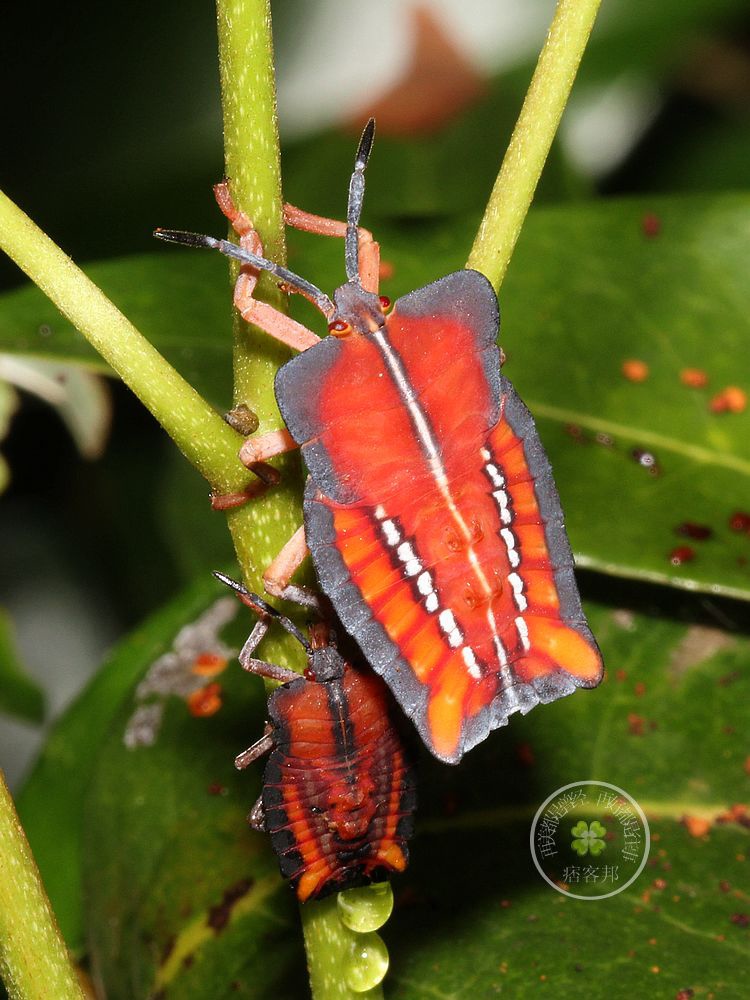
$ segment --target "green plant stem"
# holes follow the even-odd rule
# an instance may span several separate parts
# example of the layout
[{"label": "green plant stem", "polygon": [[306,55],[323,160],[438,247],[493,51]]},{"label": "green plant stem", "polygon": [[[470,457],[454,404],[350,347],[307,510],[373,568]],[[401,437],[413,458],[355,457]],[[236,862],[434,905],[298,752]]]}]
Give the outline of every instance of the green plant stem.
[{"label": "green plant stem", "polygon": [[[225,150],[225,169],[235,204],[248,215],[263,242],[265,255],[277,263],[285,263],[286,255],[277,118],[270,7],[268,0],[217,0],[219,51]],[[235,313],[234,374],[235,402],[247,402],[259,416],[262,430],[278,426],[280,420],[272,389],[274,373],[289,356],[288,350],[277,344],[265,333],[245,323]],[[270,275],[262,275],[255,296],[286,312],[286,298]],[[231,281],[234,286],[238,264],[231,262]]]},{"label": "green plant stem", "polygon": [[7,196],[0,192],[0,246],[38,286],[87,339],[158,420],[183,453],[205,477],[214,489],[229,492],[243,489],[253,477],[238,463],[237,454],[241,439],[182,377],[169,364],[102,292],[45,233],[40,230]]},{"label": "green plant stem", "polygon": [[59,930],[36,865],[3,776],[0,771],[0,972],[11,1000],[84,1000],[84,995]]},{"label": "green plant stem", "polygon": [[[250,217],[263,242],[266,256],[282,264],[285,260],[285,242],[270,11],[268,0],[216,0],[225,149],[225,169],[234,203]],[[247,586],[262,589],[261,573],[301,522],[301,465],[296,454],[279,462],[283,483],[261,500],[231,512],[227,520]],[[264,332],[245,323],[235,310],[233,326],[234,402],[247,404],[260,417],[259,433],[282,426],[273,391],[274,373],[291,355]],[[286,298],[272,279],[263,274],[256,289],[256,297],[286,312]],[[231,287],[237,278],[237,267],[234,262],[230,263]]]},{"label": "green plant stem", "polygon": [[558,0],[556,10],[519,117],[466,266],[482,271],[498,290],[501,285],[555,135],[598,11],[601,0]]},{"label": "green plant stem", "polygon": [[[225,142],[225,168],[234,202],[249,216],[262,239],[266,256],[279,263],[286,262],[270,7],[268,0],[217,0],[219,46]],[[287,456],[281,464],[283,487],[274,489],[266,498],[230,513],[229,526],[246,583],[258,588],[263,569],[301,521],[302,472],[298,455]],[[234,329],[234,402],[247,404],[259,415],[261,431],[282,426],[272,388],[277,368],[287,360],[290,353],[261,331],[247,324],[235,312]],[[354,935],[340,922],[334,898],[321,903],[309,902],[301,908],[311,989],[314,1000],[353,1000],[357,995],[348,988],[342,975]],[[286,300],[274,282],[264,275],[258,283],[255,296],[286,312]],[[277,659],[288,662],[293,656],[288,639],[280,644]],[[236,265],[229,268],[233,287],[237,272]],[[369,995],[375,1000],[380,993],[378,989]]]},{"label": "green plant stem", "polygon": [[354,963],[361,961],[355,954],[361,935],[347,928],[341,921],[338,913],[337,896],[333,895],[321,901],[308,903],[301,907],[302,922],[312,991],[314,1000],[360,1000],[364,996],[369,1000],[382,1000],[383,992],[380,983],[363,994],[352,990],[346,980],[346,970]]}]

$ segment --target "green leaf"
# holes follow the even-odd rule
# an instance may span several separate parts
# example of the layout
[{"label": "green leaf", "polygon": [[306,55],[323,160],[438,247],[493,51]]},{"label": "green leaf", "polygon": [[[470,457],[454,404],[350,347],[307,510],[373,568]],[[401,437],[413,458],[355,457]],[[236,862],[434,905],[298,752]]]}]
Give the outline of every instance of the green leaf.
[{"label": "green leaf", "polygon": [[[390,995],[397,998],[490,996],[504,990],[515,996],[544,976],[556,996],[569,997],[607,981],[613,997],[695,990],[697,996],[723,988],[726,996],[740,996],[749,937],[733,916],[743,913],[747,834],[742,813],[728,819],[744,778],[750,694],[748,637],[592,605],[587,611],[610,668],[603,685],[513,719],[453,769],[424,756],[420,772],[420,811],[410,870],[395,882],[397,907],[382,933],[391,954]],[[237,775],[232,758],[262,732],[263,688],[233,665],[220,678],[225,698],[220,712],[209,718],[192,718],[182,698],[169,697],[155,744],[128,749],[124,742],[140,700],[129,694],[96,743],[94,773],[89,770],[85,836],[86,918],[92,958],[110,998],[136,1000],[159,992],[166,998],[304,996],[303,952],[293,897],[281,881],[265,837],[247,830],[244,817],[259,789],[260,765]],[[636,884],[585,913],[591,933],[582,936],[580,903],[560,895],[539,877],[529,854],[529,828],[536,810],[554,789],[590,777],[609,782],[634,795],[649,819],[653,836],[651,859]],[[70,776],[49,771],[44,778],[48,795],[47,826],[55,831],[62,797],[51,793]],[[708,834],[692,836],[689,826],[692,819],[706,820]]]},{"label": "green leaf", "polygon": [[[750,538],[730,528],[732,514],[746,510],[750,470],[750,412],[715,414],[708,409],[713,394],[731,384],[750,394],[750,360],[746,349],[750,295],[743,264],[750,253],[750,197],[743,195],[712,196],[581,203],[531,212],[503,287],[501,342],[509,358],[505,370],[531,408],[552,461],[579,564],[612,573],[750,599]],[[91,272],[177,366],[217,403],[229,396],[221,387],[229,365],[229,341],[216,333],[229,318],[223,265],[209,254],[174,253],[93,266]],[[412,222],[378,227],[384,258],[394,265],[394,275],[382,289],[394,298],[462,265],[473,234],[473,224],[454,220]],[[0,298],[0,348],[84,356],[83,346],[34,289],[24,289]],[[290,245],[290,266],[329,290],[344,280],[340,242],[300,235]],[[708,389],[687,389],[679,379],[683,368],[703,368],[710,379]],[[636,358],[650,367],[644,383],[629,382],[620,372],[624,360]],[[712,537],[699,542],[676,534],[683,524],[707,527]],[[305,303],[295,303],[298,315],[323,333],[323,325]],[[632,456],[645,452],[654,455],[660,475],[653,475]],[[647,214],[661,226],[657,236],[644,236],[643,221]],[[55,332],[41,344],[36,332],[42,316]],[[672,562],[674,549],[691,548],[693,559]]]},{"label": "green leaf", "polygon": [[66,941],[73,950],[81,950],[84,940],[81,892],[81,846],[83,806],[101,746],[120,706],[150,664],[169,647],[176,632],[216,598],[218,589],[216,582],[206,577],[148,621],[115,650],[90,685],[53,728],[44,750],[17,799],[18,810]]},{"label": "green leaf", "polygon": [[13,627],[10,617],[4,610],[0,608],[0,711],[15,717],[38,723],[44,720],[44,698],[42,690],[28,675],[16,651]]},{"label": "green leaf", "polygon": [[[540,212],[529,218],[503,289],[504,333],[501,339],[509,356],[506,370],[537,419],[540,433],[551,455],[573,545],[582,566],[748,598],[750,594],[750,538],[731,529],[732,514],[746,510],[750,471],[750,412],[713,414],[709,405],[715,393],[731,385],[750,395],[750,356],[745,348],[750,330],[750,290],[741,261],[750,248],[750,197],[734,196],[629,201]],[[635,384],[622,375],[622,363],[638,358],[650,367],[647,381]],[[679,378],[685,368],[704,369],[710,381],[707,389],[688,389]],[[646,238],[641,225],[648,214],[662,226],[659,236]],[[712,532],[703,542],[679,535],[695,524]],[[644,451],[654,456],[659,474],[654,476],[636,459]],[[673,554],[683,547],[693,559],[679,562]]]},{"label": "green leaf", "polygon": [[[210,400],[227,408],[231,405],[231,292],[225,263],[219,254],[194,255],[193,261],[171,254],[151,254],[92,264],[85,271],[188,381]],[[77,361],[94,371],[109,372],[109,368],[91,346],[35,287],[27,285],[0,296],[0,349],[34,357]],[[217,230],[224,228],[217,218]]]}]

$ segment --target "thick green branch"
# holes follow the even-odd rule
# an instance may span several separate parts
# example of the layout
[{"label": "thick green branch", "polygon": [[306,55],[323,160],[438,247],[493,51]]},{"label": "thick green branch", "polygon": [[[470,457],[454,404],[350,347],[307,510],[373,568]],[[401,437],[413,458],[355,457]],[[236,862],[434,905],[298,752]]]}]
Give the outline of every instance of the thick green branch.
[{"label": "thick green branch", "polygon": [[183,453],[216,489],[226,491],[241,490],[252,478],[237,460],[240,438],[184,379],[169,364],[102,292],[45,233],[40,230],[13,202],[0,192],[0,246],[39,287],[97,350],[158,420]]},{"label": "thick green branch", "polygon": [[84,996],[41,881],[39,873],[3,777],[0,771],[0,972],[11,1000],[43,1000],[53,997],[57,1000],[84,1000]]},{"label": "thick green branch", "polygon": [[530,86],[466,266],[482,271],[498,290],[501,285],[572,87],[584,51],[596,17],[601,0],[558,0],[556,11]]}]

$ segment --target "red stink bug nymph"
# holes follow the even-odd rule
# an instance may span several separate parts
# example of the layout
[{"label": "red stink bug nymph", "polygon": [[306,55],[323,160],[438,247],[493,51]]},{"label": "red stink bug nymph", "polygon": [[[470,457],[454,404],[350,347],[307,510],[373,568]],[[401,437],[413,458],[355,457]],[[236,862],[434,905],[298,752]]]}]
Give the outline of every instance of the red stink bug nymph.
[{"label": "red stink bug nymph", "polygon": [[[407,841],[412,834],[416,794],[412,762],[400,734],[391,696],[380,678],[369,670],[359,670],[345,660],[330,643],[326,626],[313,626],[309,643],[293,623],[239,584],[217,572],[216,576],[235,590],[242,601],[261,616],[239,657],[244,669],[283,682],[268,699],[268,722],[263,738],[236,758],[236,767],[243,768],[268,752],[261,797],[249,815],[251,827],[268,832],[283,875],[289,880],[301,902],[386,878],[391,873],[405,870],[408,859]],[[252,655],[273,618],[302,643],[309,658],[305,678],[285,668],[256,659]]]},{"label": "red stink bug nymph", "polygon": [[[262,257],[260,242],[247,217],[233,207],[226,184],[216,189],[218,202],[240,237],[240,244],[189,234],[160,232],[163,239],[216,248],[244,263],[234,296],[242,316],[301,352],[278,371],[274,389],[287,429],[247,439],[239,455],[248,466],[299,445],[310,473],[304,504],[305,523],[263,575],[267,590],[278,596],[303,597],[289,580],[310,549],[321,587],[371,665],[382,676],[434,755],[451,764],[514,714],[599,683],[604,667],[582,610],[557,491],[533,418],[500,370],[498,303],[492,285],[477,270],[459,270],[397,300],[387,315],[378,294],[379,246],[358,226],[364,191],[364,173],[375,133],[372,119],[362,133],[350,185],[346,224],[320,219],[286,206],[287,223],[310,231],[344,237],[347,281],[330,298],[308,282]],[[317,305],[329,324],[329,336],[323,339],[251,297],[259,270],[266,270]]]}]

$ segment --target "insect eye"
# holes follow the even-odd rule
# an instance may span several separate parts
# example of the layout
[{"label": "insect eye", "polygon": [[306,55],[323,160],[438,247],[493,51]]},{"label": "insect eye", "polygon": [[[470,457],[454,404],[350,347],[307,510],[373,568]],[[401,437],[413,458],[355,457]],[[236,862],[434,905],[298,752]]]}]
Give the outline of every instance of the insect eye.
[{"label": "insect eye", "polygon": [[382,311],[385,313],[391,309],[392,305],[391,299],[388,296],[382,295],[379,298]]},{"label": "insect eye", "polygon": [[329,332],[336,337],[345,337],[351,334],[352,328],[350,324],[343,320],[336,320],[328,325]]}]

